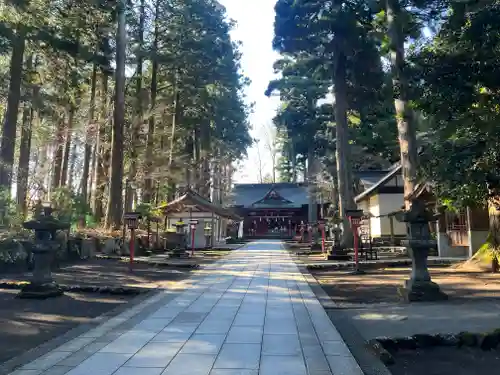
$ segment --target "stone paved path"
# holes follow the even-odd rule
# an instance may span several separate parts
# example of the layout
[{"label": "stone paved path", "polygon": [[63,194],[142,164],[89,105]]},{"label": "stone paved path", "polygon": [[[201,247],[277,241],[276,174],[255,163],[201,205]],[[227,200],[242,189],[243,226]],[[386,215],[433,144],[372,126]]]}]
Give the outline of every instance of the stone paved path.
[{"label": "stone paved path", "polygon": [[[165,291],[115,317],[17,370],[12,375],[199,375],[363,375],[360,368],[293,261],[279,241],[257,241],[246,245],[221,261],[208,266],[192,277],[190,289],[173,298]],[[140,310],[155,307],[145,315],[140,316]],[[128,322],[128,329],[119,328]]]}]

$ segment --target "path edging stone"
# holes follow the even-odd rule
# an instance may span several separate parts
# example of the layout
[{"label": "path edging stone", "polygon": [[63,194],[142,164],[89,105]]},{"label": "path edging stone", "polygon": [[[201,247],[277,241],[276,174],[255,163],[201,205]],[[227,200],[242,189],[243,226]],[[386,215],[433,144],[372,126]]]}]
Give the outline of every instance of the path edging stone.
[{"label": "path edging stone", "polygon": [[306,266],[294,259],[294,261],[311,288],[316,297],[319,301],[330,319],[342,337],[361,369],[365,375],[392,375],[380,358],[373,351],[369,350],[367,343],[351,322],[349,317],[340,310],[336,308],[336,303],[332,301],[315,278],[311,275]]},{"label": "path edging stone", "polygon": [[[59,287],[65,292],[97,293],[101,294],[122,295],[136,295],[148,293],[150,291],[155,289],[152,288],[144,288],[122,287],[108,286],[86,285],[76,285],[58,284]],[[30,282],[27,281],[9,281],[5,282],[0,282],[0,289],[18,290],[22,288]]]},{"label": "path edging stone", "polygon": [[[360,266],[365,267],[369,269],[380,268],[403,267],[412,266],[412,261],[408,259],[402,260],[373,261],[372,262],[360,261]],[[324,264],[303,264],[307,269],[316,270],[352,270],[354,266],[354,262],[349,262],[330,263]],[[428,259],[428,266],[439,266],[446,267],[458,263],[462,261],[461,259],[457,259],[457,261],[453,261],[448,259]]]}]

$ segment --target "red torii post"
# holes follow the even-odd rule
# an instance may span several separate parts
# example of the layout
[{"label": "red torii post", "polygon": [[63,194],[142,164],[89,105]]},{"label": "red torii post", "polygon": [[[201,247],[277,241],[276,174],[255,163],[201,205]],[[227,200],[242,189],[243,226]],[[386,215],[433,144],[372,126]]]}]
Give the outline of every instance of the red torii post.
[{"label": "red torii post", "polygon": [[358,233],[358,229],[361,224],[361,219],[363,215],[363,210],[346,210],[346,214],[348,217],[351,227],[353,231],[354,241],[355,261],[355,265],[354,274],[363,274],[364,272],[360,270],[359,263],[359,248]]}]

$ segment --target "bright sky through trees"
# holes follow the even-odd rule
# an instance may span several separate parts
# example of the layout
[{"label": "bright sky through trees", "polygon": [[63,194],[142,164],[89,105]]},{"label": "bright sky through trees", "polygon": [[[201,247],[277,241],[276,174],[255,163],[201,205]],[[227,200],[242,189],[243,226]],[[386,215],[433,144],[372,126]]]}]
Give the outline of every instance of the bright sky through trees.
[{"label": "bright sky through trees", "polygon": [[[243,54],[242,63],[245,75],[253,81],[247,91],[247,102],[255,103],[254,112],[250,118],[253,129],[251,134],[256,139],[263,139],[265,131],[266,124],[270,124],[279,103],[278,98],[268,98],[264,94],[269,82],[274,76],[272,66],[278,55],[272,49],[274,13],[275,0],[253,0],[249,1],[239,0],[219,0],[227,9],[228,16],[239,24],[232,34],[233,39],[243,42],[242,50]],[[248,152],[248,159],[243,161],[235,177],[235,182],[258,182],[258,158],[255,144]],[[265,148],[262,142],[260,151],[263,162],[263,174],[272,174],[272,165],[269,153]]]}]

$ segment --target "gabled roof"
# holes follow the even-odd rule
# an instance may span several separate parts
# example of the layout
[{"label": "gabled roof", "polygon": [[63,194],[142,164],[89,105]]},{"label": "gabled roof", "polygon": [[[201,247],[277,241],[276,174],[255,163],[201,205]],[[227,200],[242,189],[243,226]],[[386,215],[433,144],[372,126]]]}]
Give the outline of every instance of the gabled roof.
[{"label": "gabled roof", "polygon": [[386,170],[357,170],[353,171],[353,177],[357,178],[364,190],[371,188],[375,184],[379,182],[390,170],[384,169]]},{"label": "gabled roof", "polygon": [[307,184],[303,183],[265,183],[261,184],[257,183],[255,184],[235,184],[232,191],[232,206],[243,207],[255,207],[257,206],[270,207],[270,205],[263,202],[273,190],[282,200],[278,206],[292,208],[299,208],[309,203]]},{"label": "gabled roof", "polygon": [[263,198],[253,203],[252,206],[265,205],[282,205],[293,204],[293,202],[281,196],[281,194],[276,190],[274,186],[273,186]]},{"label": "gabled roof", "polygon": [[391,167],[387,173],[378,181],[370,187],[354,198],[356,203],[364,199],[365,198],[370,196],[392,179],[396,175],[400,174],[402,169],[399,162]]},{"label": "gabled roof", "polygon": [[242,220],[241,217],[230,210],[222,207],[213,203],[191,190],[187,190],[185,194],[171,202],[155,208],[162,211],[164,215],[175,212],[175,213],[182,212],[188,209],[189,206],[195,206],[194,209],[199,212],[212,212],[217,215],[228,219],[237,220]]}]

